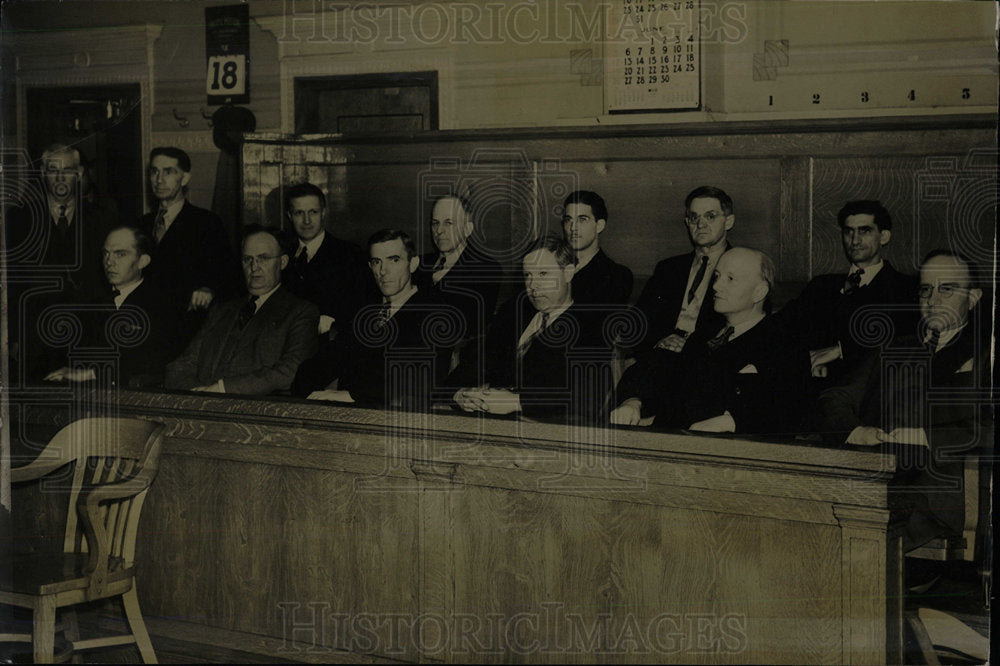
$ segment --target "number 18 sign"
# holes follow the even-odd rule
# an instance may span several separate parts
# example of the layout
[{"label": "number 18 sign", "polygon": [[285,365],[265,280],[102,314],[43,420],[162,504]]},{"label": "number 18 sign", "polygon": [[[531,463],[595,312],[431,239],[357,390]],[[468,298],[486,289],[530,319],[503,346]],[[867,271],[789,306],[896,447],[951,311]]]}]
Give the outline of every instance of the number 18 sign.
[{"label": "number 18 sign", "polygon": [[206,27],[206,54],[207,58],[206,91],[208,104],[249,104],[249,5],[238,5],[209,7],[205,9]]}]

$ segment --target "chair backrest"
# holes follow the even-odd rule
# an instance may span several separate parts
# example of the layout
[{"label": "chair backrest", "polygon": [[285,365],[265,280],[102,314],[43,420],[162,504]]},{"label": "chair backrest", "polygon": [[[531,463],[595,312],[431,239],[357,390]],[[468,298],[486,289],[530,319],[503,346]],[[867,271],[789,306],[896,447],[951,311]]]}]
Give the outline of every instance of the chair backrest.
[{"label": "chair backrest", "polygon": [[26,480],[44,475],[43,489],[56,488],[69,491],[69,506],[64,536],[63,553],[89,553],[87,570],[92,573],[91,598],[98,598],[109,572],[132,565],[139,517],[146,492],[156,474],[164,429],[163,424],[136,419],[89,418],[73,422],[56,433],[36,460],[28,466],[13,471],[14,480]]}]

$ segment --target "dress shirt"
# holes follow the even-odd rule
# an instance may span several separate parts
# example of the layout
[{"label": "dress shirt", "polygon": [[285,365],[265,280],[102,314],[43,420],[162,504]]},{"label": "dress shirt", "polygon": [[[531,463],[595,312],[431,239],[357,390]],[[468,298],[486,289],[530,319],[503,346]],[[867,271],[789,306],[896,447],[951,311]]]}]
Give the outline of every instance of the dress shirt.
[{"label": "dress shirt", "polygon": [[185,198],[181,198],[166,207],[162,207],[164,212],[163,218],[164,228],[164,234],[169,229],[172,223],[180,212],[183,207],[185,202]]},{"label": "dress shirt", "polygon": [[[389,308],[386,319],[391,319],[394,314],[399,311],[412,296],[417,293],[418,289],[416,286],[411,283],[409,289],[404,293],[398,294],[388,300]],[[385,303],[387,299],[383,299],[383,303]]]},{"label": "dress shirt", "polygon": [[728,340],[731,341],[737,338],[744,333],[748,331],[758,324],[766,315],[762,312],[760,315],[747,320],[733,326],[733,333]]},{"label": "dress shirt", "polygon": [[[852,264],[846,275],[850,275],[861,269],[860,281],[858,285],[859,288],[866,286],[872,282],[884,265],[884,262],[880,260],[878,263],[862,268]],[[841,293],[843,293],[843,289],[841,289]]]},{"label": "dress shirt", "polygon": [[325,238],[325,230],[322,230],[316,237],[308,241],[299,240],[299,245],[295,255],[297,257],[301,252],[303,247],[305,248],[307,261],[310,261],[317,253]]},{"label": "dress shirt", "polygon": [[[539,310],[529,322],[518,341],[518,347],[524,345],[527,341],[537,334],[542,325],[543,317],[543,313]],[[546,327],[551,327],[554,321],[560,316],[574,303],[571,298],[567,303],[557,309],[550,312],[547,318]]]},{"label": "dress shirt", "polygon": [[128,285],[120,285],[115,287],[119,292],[113,299],[114,304],[116,309],[120,309],[125,299],[137,288],[142,284],[143,280],[140,276],[140,279]]},{"label": "dress shirt", "polygon": [[255,302],[255,315],[267,300],[281,285],[280,283],[274,287],[266,293],[258,296]]},{"label": "dress shirt", "polygon": [[67,203],[58,203],[50,199],[48,201],[49,210],[50,212],[52,221],[55,222],[60,218],[60,208],[64,208],[63,212],[69,224],[73,223],[76,207],[75,200],[71,198]]},{"label": "dress shirt", "polygon": [[457,262],[466,248],[466,243],[455,251],[441,255],[440,253],[437,261],[439,262],[442,255],[444,258],[444,264],[438,269],[433,271],[432,276],[433,283],[436,284],[444,277]]},{"label": "dress shirt", "polygon": [[690,333],[695,330],[701,308],[707,294],[715,268],[721,255],[726,251],[725,245],[721,245],[708,254],[708,261],[703,279],[696,289],[694,298],[688,303],[687,297],[701,264],[703,254],[696,251],[689,274],[689,278],[686,284],[681,302],[682,306],[675,327]]},{"label": "dress shirt", "polygon": [[[939,333],[938,341],[934,352],[937,352],[949,344],[966,328],[967,323],[964,323],[960,326],[944,330]],[[924,344],[929,343],[932,336],[931,330],[930,332],[929,330],[922,340]]]}]

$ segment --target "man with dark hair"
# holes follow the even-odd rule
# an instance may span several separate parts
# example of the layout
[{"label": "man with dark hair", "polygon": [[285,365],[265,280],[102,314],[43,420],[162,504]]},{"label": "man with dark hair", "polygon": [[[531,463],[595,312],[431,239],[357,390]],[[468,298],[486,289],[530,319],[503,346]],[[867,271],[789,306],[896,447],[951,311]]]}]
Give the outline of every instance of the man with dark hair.
[{"label": "man with dark hair", "polygon": [[765,253],[749,248],[734,247],[724,253],[717,263],[713,283],[713,307],[724,319],[724,325],[713,332],[697,331],[688,339],[680,354],[656,353],[648,355],[626,371],[618,387],[619,406],[611,412],[611,423],[623,425],[654,425],[659,428],[684,428],[701,431],[783,435],[790,436],[796,432],[801,418],[801,395],[809,369],[804,354],[797,354],[791,339],[774,317],[768,316],[765,305],[774,281],[774,263]]},{"label": "man with dark hair", "polygon": [[[416,410],[429,410],[432,390],[447,370],[449,351],[457,340],[459,314],[445,306],[425,289],[415,284],[412,278],[419,262],[414,242],[404,231],[383,228],[368,239],[369,267],[381,293],[380,302],[366,306],[357,313],[350,328],[339,335],[336,341],[341,367],[329,369],[331,382],[327,389],[310,393],[309,399],[357,403],[365,405]],[[438,331],[449,331],[457,335],[434,337]]]},{"label": "man with dark hair", "polygon": [[984,293],[972,276],[972,265],[965,256],[941,249],[927,255],[921,266],[918,292],[921,317],[916,329],[882,341],[882,349],[870,349],[863,362],[849,372],[842,384],[824,390],[818,398],[824,433],[835,444],[884,445],[896,452],[901,468],[909,477],[906,486],[913,511],[903,537],[907,551],[935,537],[961,536],[966,516],[962,472],[965,454],[978,447],[991,448],[994,440],[991,406],[991,311],[978,306]]},{"label": "man with dark hair", "polygon": [[852,331],[864,330],[865,324],[854,315],[890,316],[898,335],[911,332],[917,321],[916,284],[914,279],[895,270],[883,256],[885,248],[890,241],[892,225],[889,213],[877,200],[849,201],[837,215],[845,256],[852,263],[847,273],[825,274],[812,279],[797,298],[787,304],[778,315],[809,353],[813,377],[826,378],[825,383],[835,384],[845,370],[858,361],[864,352]]},{"label": "man with dark hair", "polygon": [[470,202],[460,196],[445,196],[435,202],[432,210],[430,229],[436,251],[424,255],[413,278],[416,283],[433,294],[442,302],[454,308],[460,313],[465,331],[459,356],[471,363],[478,362],[482,336],[493,316],[503,274],[500,264],[480,249],[474,241],[475,223]]},{"label": "man with dark hair", "polygon": [[56,142],[42,153],[40,164],[44,200],[20,207],[6,206],[4,212],[4,233],[7,241],[8,277],[8,325],[13,377],[33,382],[40,379],[65,356],[66,351],[38,329],[41,313],[51,306],[68,306],[92,301],[102,291],[104,284],[101,266],[101,246],[110,228],[118,223],[117,210],[114,205],[85,196],[85,178],[84,157],[77,148]]},{"label": "man with dark hair", "polygon": [[314,305],[293,295],[281,286],[280,273],[289,261],[282,236],[274,229],[253,225],[246,228],[243,243],[242,264],[248,295],[214,306],[209,312],[205,323],[180,357],[167,366],[166,388],[252,395],[264,395],[289,389],[299,365],[315,353],[318,312]]},{"label": "man with dark hair", "polygon": [[158,147],[151,150],[148,175],[152,193],[157,202],[156,210],[144,216],[138,226],[156,241],[156,248],[146,277],[165,292],[177,317],[185,323],[181,330],[192,332],[186,335],[186,342],[204,319],[204,312],[215,299],[232,297],[238,290],[238,275],[235,259],[222,222],[215,213],[195,206],[186,200],[186,189],[191,177],[191,160],[185,151],[174,147]]},{"label": "man with dark hair", "polygon": [[[104,270],[109,287],[105,297],[80,311],[81,319],[89,325],[85,336],[89,350],[113,350],[117,352],[117,365],[101,371],[101,379],[109,386],[133,387],[162,385],[165,366],[177,353],[176,318],[167,308],[164,295],[157,287],[143,278],[143,271],[150,265],[154,242],[145,233],[134,227],[119,226],[109,231],[103,247]],[[73,367],[65,366],[47,374],[46,380],[79,382],[96,380],[98,371],[96,363],[76,360]]]},{"label": "man with dark hair", "polygon": [[[524,291],[501,307],[488,334],[485,361],[485,384],[468,384],[454,393],[453,400],[463,411],[502,414],[518,412],[530,417],[542,417],[575,422],[595,422],[606,413],[606,401],[612,387],[610,368],[610,340],[603,327],[604,313],[575,304],[571,284],[574,279],[576,258],[572,247],[560,236],[540,239],[523,259]],[[448,381],[449,386],[462,386],[462,377],[475,377],[475,369],[462,364]]]},{"label": "man with dark hair", "polygon": [[684,347],[686,339],[697,329],[717,331],[724,321],[713,309],[711,303],[711,288],[715,267],[720,257],[730,247],[726,236],[736,223],[732,199],[721,189],[710,186],[701,186],[690,192],[685,199],[685,224],[691,242],[694,248],[693,252],[668,258],[659,262],[635,305],[645,317],[647,326],[646,337],[634,350],[640,354],[652,349],[679,352]]},{"label": "man with dark hair", "polygon": [[600,236],[606,229],[608,213],[604,199],[593,191],[579,190],[568,195],[564,202],[563,231],[566,239],[576,254],[577,263],[572,285],[574,302],[602,305],[623,305],[630,299],[633,283],[633,275],[630,269],[613,261],[600,247]]},{"label": "man with dark hair", "polygon": [[326,386],[328,369],[335,362],[335,339],[341,330],[349,326],[354,316],[361,307],[376,296],[376,288],[367,268],[365,256],[360,247],[332,236],[324,226],[326,197],[320,188],[308,181],[287,187],[284,192],[284,210],[286,218],[297,239],[291,260],[282,275],[283,284],[292,293],[316,305],[320,312],[318,327],[318,352],[309,363],[303,364],[296,378],[292,393],[304,395]]}]

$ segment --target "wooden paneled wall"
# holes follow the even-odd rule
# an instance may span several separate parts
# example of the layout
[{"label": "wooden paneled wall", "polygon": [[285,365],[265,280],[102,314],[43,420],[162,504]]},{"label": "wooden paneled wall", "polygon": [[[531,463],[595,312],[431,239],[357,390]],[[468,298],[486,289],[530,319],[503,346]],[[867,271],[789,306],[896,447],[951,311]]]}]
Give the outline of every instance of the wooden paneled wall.
[{"label": "wooden paneled wall", "polygon": [[683,199],[690,190],[704,183],[721,187],[734,198],[737,220],[731,242],[766,250],[776,261],[787,293],[817,274],[846,268],[836,223],[836,212],[848,199],[880,199],[892,213],[895,225],[888,256],[902,270],[914,273],[924,252],[936,247],[954,247],[990,265],[992,248],[983,245],[996,232],[996,116],[949,116],[934,118],[698,124],[534,131],[432,132],[361,141],[327,136],[250,135],[244,147],[244,220],[281,225],[281,187],[308,179],[328,194],[327,223],[335,234],[362,245],[371,232],[386,225],[407,230],[428,251],[430,206],[434,197],[457,188],[474,201],[479,239],[512,270],[524,246],[539,232],[559,229],[562,199],[573,188],[597,190],[609,204],[609,222],[601,244],[613,258],[632,267],[637,279],[635,297],[658,260],[690,250],[683,219]]}]

